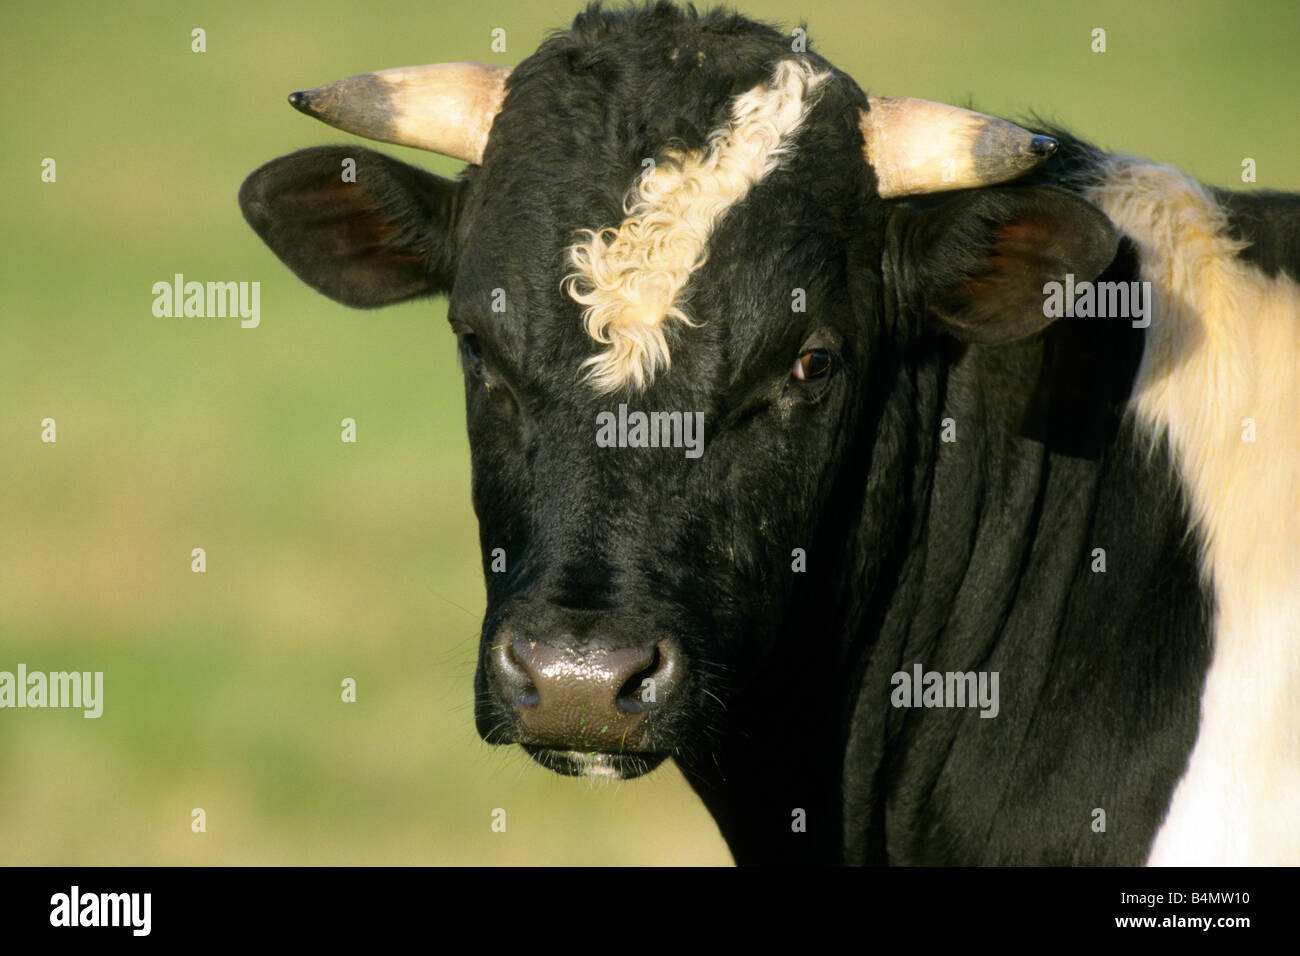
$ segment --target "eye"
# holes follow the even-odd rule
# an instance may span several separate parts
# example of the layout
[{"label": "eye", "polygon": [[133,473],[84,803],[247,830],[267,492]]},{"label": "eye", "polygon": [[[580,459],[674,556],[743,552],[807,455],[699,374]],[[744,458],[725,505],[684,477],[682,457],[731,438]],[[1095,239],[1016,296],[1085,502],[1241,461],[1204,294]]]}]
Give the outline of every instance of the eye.
[{"label": "eye", "polygon": [[794,378],[800,381],[812,381],[822,378],[831,370],[832,360],[830,351],[823,349],[810,349],[799,356],[794,363],[791,373]]},{"label": "eye", "polygon": [[460,336],[466,357],[471,367],[476,370],[482,366],[483,358],[476,335],[471,333],[467,333]]}]

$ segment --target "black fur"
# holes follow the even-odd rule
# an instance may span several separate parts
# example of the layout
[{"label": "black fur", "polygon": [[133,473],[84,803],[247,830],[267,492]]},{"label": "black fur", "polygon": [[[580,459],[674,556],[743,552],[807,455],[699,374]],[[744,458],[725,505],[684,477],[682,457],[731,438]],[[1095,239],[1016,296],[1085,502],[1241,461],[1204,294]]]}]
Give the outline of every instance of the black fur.
[{"label": "black fur", "polygon": [[[271,249],[309,285],[334,299],[355,307],[376,307],[451,289],[456,261],[450,239],[455,228],[463,186],[432,175],[368,149],[356,147],[321,147],[297,152],[269,162],[250,175],[240,189],[239,202],[247,221]],[[355,163],[355,181],[344,180],[345,161]]]},{"label": "black fur", "polygon": [[1284,273],[1294,282],[1300,282],[1300,207],[1300,195],[1270,191],[1236,193],[1225,190],[1215,190],[1215,196],[1226,209],[1234,238],[1249,243],[1239,255],[1272,277]]},{"label": "black fur", "polygon": [[[488,605],[476,692],[479,731],[495,743],[519,740],[517,715],[489,681],[487,647],[521,631],[587,648],[668,639],[680,647],[686,676],[658,706],[641,748],[647,766],[671,755],[711,810],[739,863],[1142,863],[1194,741],[1209,649],[1209,599],[1198,582],[1194,539],[1166,451],[1122,418],[1143,339],[1125,320],[1044,320],[1041,284],[1051,276],[1135,278],[1135,252],[1079,194],[1101,154],[1063,133],[1060,153],[1030,178],[998,188],[881,202],[854,118],[867,99],[851,78],[836,72],[799,136],[796,152],[721,221],[684,303],[700,327],[671,326],[672,368],[642,394],[599,395],[579,380],[579,364],[596,350],[560,283],[577,230],[619,223],[623,196],[647,159],[673,143],[698,148],[725,118],[729,98],[763,81],[790,50],[786,34],[729,13],[700,14],[661,3],[620,13],[593,6],[514,70],[482,164],[454,184],[363,151],[357,186],[333,184],[339,150],[294,153],[253,174],[240,197],[251,223],[288,265],[316,288],[350,304],[371,305],[450,288],[450,318],[460,340]],[[596,414],[623,401],[635,409],[704,411],[706,454],[695,461],[676,451],[596,448]],[[891,708],[890,676],[919,662],[934,671],[998,670],[1002,713],[982,720],[975,710]],[[789,376],[795,357],[812,348],[832,352],[832,373],[805,383]],[[807,290],[807,313],[790,311],[793,288]],[[506,574],[488,569],[493,548],[509,556]],[[807,573],[791,572],[793,548],[807,550]],[[1107,573],[1092,573],[1092,549],[1106,549]],[[1107,833],[1091,832],[1093,808],[1107,811]],[[939,441],[945,418],[955,421],[957,442]],[[806,811],[807,832],[792,832],[794,810]],[[492,311],[496,289],[505,290],[507,312]]]}]

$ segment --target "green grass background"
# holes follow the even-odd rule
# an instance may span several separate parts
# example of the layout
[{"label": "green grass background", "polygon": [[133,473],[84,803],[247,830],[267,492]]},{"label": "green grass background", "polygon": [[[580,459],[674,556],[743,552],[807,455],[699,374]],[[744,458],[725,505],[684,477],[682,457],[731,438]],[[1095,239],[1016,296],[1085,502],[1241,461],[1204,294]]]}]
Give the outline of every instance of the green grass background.
[{"label": "green grass background", "polygon": [[[26,5],[7,9],[0,61],[4,246],[0,267],[0,668],[104,670],[105,716],[90,721],[71,711],[0,710],[0,864],[328,864],[729,863],[714,825],[672,766],[624,785],[593,785],[548,774],[517,751],[483,746],[473,729],[471,684],[483,598],[458,368],[442,300],[362,314],[331,303],[299,283],[245,226],[234,199],[242,178],[267,159],[304,146],[350,139],[291,111],[284,94],[369,69],[445,60],[514,64],[578,10],[571,2],[237,2]],[[1300,189],[1300,125],[1296,121],[1300,11],[1294,3],[760,2],[740,4],[740,10],[790,27],[806,20],[814,46],[872,92],[946,100],[1014,116],[1034,108],[1104,146],[1172,163],[1217,186]],[[244,331],[236,319],[158,319],[151,314],[151,285],[181,271],[189,279],[261,281],[261,328]],[[403,159],[454,176],[455,161],[381,145]],[[339,442],[341,418],[358,420],[359,443]],[[1257,159],[1259,184],[1240,184],[1244,156]],[[342,678],[358,680],[358,703],[339,702]],[[207,549],[207,574],[190,572],[191,548]],[[57,419],[58,444],[39,442],[44,417]],[[57,184],[40,182],[42,158],[57,159]],[[1107,29],[1107,53],[1090,52],[1092,28]],[[507,30],[508,53],[490,51],[492,28]],[[207,53],[190,52],[192,28],[207,30]],[[190,832],[192,808],[206,809],[207,833]],[[491,832],[493,808],[507,810],[507,832]]]}]

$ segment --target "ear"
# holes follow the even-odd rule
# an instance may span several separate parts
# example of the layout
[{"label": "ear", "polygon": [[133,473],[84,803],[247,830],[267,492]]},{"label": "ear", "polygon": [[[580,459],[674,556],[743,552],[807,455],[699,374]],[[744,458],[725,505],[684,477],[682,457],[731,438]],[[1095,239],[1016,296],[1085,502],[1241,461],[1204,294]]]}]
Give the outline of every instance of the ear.
[{"label": "ear", "polygon": [[1046,282],[1063,282],[1069,272],[1079,281],[1090,281],[1100,275],[1117,254],[1118,234],[1104,214],[1081,198],[1055,187],[1042,187],[970,190],[935,204],[899,206],[890,220],[886,251],[888,275],[893,276],[902,305],[931,314],[948,331],[963,341],[991,344],[1010,342],[1039,332],[1054,320],[1045,315]]},{"label": "ear", "polygon": [[304,282],[338,302],[355,307],[374,307],[450,290],[455,270],[454,234],[464,183],[447,180],[362,147],[313,147],[278,158],[256,170],[242,184],[238,201],[247,221],[272,250]]}]

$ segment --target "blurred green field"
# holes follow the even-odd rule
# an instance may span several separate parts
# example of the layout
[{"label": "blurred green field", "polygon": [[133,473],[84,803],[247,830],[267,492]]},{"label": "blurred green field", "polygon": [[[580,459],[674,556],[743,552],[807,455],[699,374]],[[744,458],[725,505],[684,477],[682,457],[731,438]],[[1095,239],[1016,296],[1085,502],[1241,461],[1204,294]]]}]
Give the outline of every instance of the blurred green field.
[{"label": "blurred green field", "polygon": [[[291,111],[284,94],[365,70],[443,60],[515,63],[578,10],[576,2],[235,3],[40,4],[8,9],[2,44],[5,244],[0,273],[0,670],[103,670],[104,716],[94,721],[68,710],[0,710],[0,864],[335,864],[730,863],[714,824],[672,767],[623,785],[592,785],[548,774],[514,749],[486,748],[473,730],[472,678],[483,598],[459,372],[442,300],[362,314],[331,303],[298,282],[245,226],[234,199],[242,178],[267,159],[304,146],[350,139]],[[1215,185],[1300,190],[1299,10],[1292,2],[1090,3],[764,3],[739,3],[744,12],[788,26],[807,21],[813,46],[873,92],[947,100],[1013,116],[1034,109],[1104,146],[1172,163]],[[192,279],[261,281],[261,327],[245,330],[236,319],[156,319],[150,286],[179,272]],[[456,162],[395,147],[378,147],[448,176]],[[1258,184],[1241,186],[1242,158],[1257,160]],[[339,442],[342,418],[357,419],[358,443]],[[342,678],[357,679],[358,702],[340,703]],[[40,442],[40,422],[57,419],[58,443]],[[1092,28],[1107,30],[1107,53],[1090,52]],[[206,29],[207,53],[190,52],[192,28]],[[207,833],[190,832],[192,808],[206,809]],[[207,573],[190,572],[194,547],[207,549]],[[507,30],[508,53],[490,51],[494,27]],[[57,183],[40,182],[43,158],[57,160]],[[507,810],[507,832],[491,832],[493,809]]]}]

